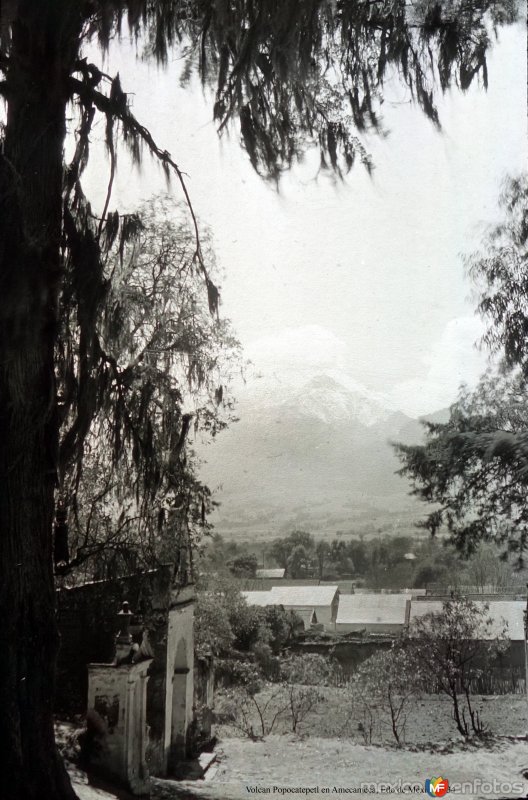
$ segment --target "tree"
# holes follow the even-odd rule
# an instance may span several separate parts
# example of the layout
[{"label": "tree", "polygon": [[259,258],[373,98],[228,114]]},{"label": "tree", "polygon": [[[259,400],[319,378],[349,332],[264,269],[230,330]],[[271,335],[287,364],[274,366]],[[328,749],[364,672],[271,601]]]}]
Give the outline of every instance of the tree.
[{"label": "tree", "polygon": [[254,578],[256,575],[256,571],[258,567],[258,562],[256,556],[250,553],[249,555],[239,556],[228,563],[229,568],[231,572],[235,577],[246,578]]},{"label": "tree", "polygon": [[[284,568],[291,577],[301,577],[301,573],[308,567],[308,563],[314,548],[314,541],[313,537],[310,533],[296,530],[283,538],[275,539],[272,543],[269,552],[270,555],[279,566]],[[293,567],[295,574],[290,571]],[[297,549],[297,555],[293,555]]]},{"label": "tree", "polygon": [[528,539],[528,510],[525,503],[528,469],[526,386],[528,367],[525,332],[528,328],[526,280],[527,271],[528,203],[528,176],[507,182],[501,201],[506,219],[486,236],[482,248],[467,260],[469,271],[476,282],[479,295],[478,309],[488,325],[484,343],[494,355],[502,355],[502,362],[482,376],[476,391],[462,389],[458,400],[451,408],[449,422],[442,424],[425,423],[426,443],[416,447],[396,446],[403,465],[400,473],[411,480],[414,494],[432,507],[422,525],[433,533],[445,527],[457,547],[467,555],[475,552],[480,542],[491,541],[504,547],[504,557],[513,552],[521,566]]},{"label": "tree", "polygon": [[210,593],[199,591],[196,597],[194,625],[194,632],[195,650],[198,655],[212,655],[216,657],[224,657],[231,649],[235,637],[231,625],[227,608],[222,603],[218,602],[218,597]]},{"label": "tree", "polygon": [[466,737],[472,733],[480,735],[484,732],[485,726],[472,701],[472,684],[508,648],[507,626],[492,638],[493,619],[488,616],[489,606],[485,604],[478,605],[466,598],[454,598],[444,603],[441,613],[428,613],[415,619],[409,632],[408,649],[431,691],[437,689],[449,697],[453,707],[453,717],[459,732]]},{"label": "tree", "polygon": [[506,587],[512,583],[512,578],[513,570],[511,566],[502,559],[501,559],[497,548],[490,544],[483,543],[478,548],[474,555],[470,560],[467,567],[468,584],[478,587],[479,590],[486,591],[486,587],[491,587],[497,589]]},{"label": "tree", "polygon": [[[227,424],[231,402],[225,389],[229,371],[228,364],[237,348],[227,322],[211,317],[193,261],[193,237],[184,221],[184,209],[166,197],[156,198],[138,212],[138,230],[133,243],[110,252],[104,271],[111,285],[94,325],[106,355],[121,375],[118,399],[102,405],[92,420],[82,453],[63,459],[64,473],[60,479],[60,501],[68,512],[72,559],[62,564],[60,574],[73,570],[88,579],[105,578],[122,570],[147,569],[176,559],[183,542],[195,542],[208,531],[206,516],[211,504],[209,490],[198,481],[195,460],[188,444],[189,432],[213,437]],[[71,299],[64,291],[60,347],[69,357],[71,374],[62,374],[63,385],[74,385],[77,371],[70,364],[81,351]],[[61,447],[67,453],[75,427],[75,418],[62,438]],[[209,264],[215,263],[207,231],[201,241]],[[129,427],[132,431],[129,441],[119,441]],[[68,403],[67,395],[62,397],[64,408]]]},{"label": "tree", "polygon": [[312,566],[313,563],[310,554],[303,545],[297,544],[292,549],[288,558],[286,566],[286,572],[288,576],[295,579],[304,578],[309,576],[313,573]]},{"label": "tree", "polygon": [[348,544],[348,550],[353,567],[354,572],[360,575],[364,575],[368,566],[367,560],[366,545],[362,539],[352,539]]},{"label": "tree", "polygon": [[[108,76],[85,56],[86,42],[98,42],[103,50],[126,23],[157,61],[166,62],[170,49],[183,41],[188,54],[187,73],[196,67],[205,81],[216,82],[214,114],[221,130],[236,118],[247,153],[257,171],[276,179],[309,145],[319,146],[322,160],[338,172],[351,168],[356,155],[370,168],[370,162],[358,135],[365,129],[382,131],[380,112],[384,74],[399,75],[420,107],[438,125],[431,71],[436,67],[441,91],[455,83],[465,90],[478,74],[486,81],[486,53],[490,43],[485,20],[486,11],[496,25],[513,20],[515,8],[506,2],[417,4],[410,13],[404,1],[376,3],[299,2],[292,0],[280,4],[235,0],[231,6],[211,0],[155,2],[151,0],[86,0],[8,0],[0,9],[0,92],[7,102],[0,157],[0,430],[0,474],[4,477],[0,493],[0,606],[3,611],[0,645],[11,657],[0,681],[0,746],[7,768],[1,773],[5,797],[19,799],[74,797],[55,750],[52,722],[54,664],[59,640],[54,620],[52,536],[56,485],[68,459],[81,458],[92,421],[103,404],[116,402],[125,377],[105,351],[96,329],[96,318],[109,288],[104,272],[104,261],[113,244],[130,242],[138,229],[135,220],[109,211],[119,141],[128,147],[137,162],[143,148],[179,181],[189,201],[180,168],[132,115],[118,76]],[[90,130],[99,117],[103,120],[109,163],[108,197],[101,214],[96,217],[82,189],[82,174],[90,156]],[[59,350],[63,293],[70,286],[79,344],[76,379],[71,387],[63,385],[63,375],[73,375]],[[191,222],[197,235],[194,256],[213,314],[218,309],[218,292],[203,257],[196,220],[190,206]],[[135,431],[125,414],[116,443],[116,457]],[[71,163],[64,162],[66,128],[70,126],[76,145]],[[142,465],[145,478],[154,474],[145,448]]]},{"label": "tree", "polygon": [[325,573],[325,567],[328,562],[330,554],[330,545],[324,540],[319,540],[315,547],[315,553],[317,561],[318,576],[319,580],[323,580]]},{"label": "tree", "polygon": [[325,559],[327,567],[325,571],[331,579],[344,575],[351,575],[354,571],[354,563],[351,557],[350,542],[346,543],[340,539],[334,539],[328,544],[321,542],[321,546],[326,545],[323,551],[327,549]]}]

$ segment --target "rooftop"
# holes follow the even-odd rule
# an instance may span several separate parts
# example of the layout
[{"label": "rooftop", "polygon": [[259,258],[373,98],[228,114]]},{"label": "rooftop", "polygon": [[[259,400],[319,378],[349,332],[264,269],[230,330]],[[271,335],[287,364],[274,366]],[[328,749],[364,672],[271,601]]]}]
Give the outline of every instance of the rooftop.
[{"label": "rooftop", "polygon": [[323,586],[275,586],[270,591],[273,604],[277,604],[291,607],[295,606],[304,607],[330,606],[332,603],[338,591],[338,585],[327,585]]},{"label": "rooftop", "polygon": [[[492,623],[487,630],[486,639],[492,639],[500,635],[506,627],[505,634],[513,641],[524,641],[524,612],[526,608],[526,602],[514,600],[508,601],[496,601],[492,600],[487,603],[483,601],[473,601],[479,606],[488,605],[489,609],[484,617],[485,621],[491,617]],[[442,611],[443,604],[440,600],[428,601],[411,602],[410,621],[429,613],[438,613]]]},{"label": "rooftop", "polygon": [[266,590],[262,591],[249,591],[245,590],[240,592],[241,594],[249,605],[258,606],[264,606],[274,605],[271,601],[271,592]]},{"label": "rooftop", "polygon": [[273,605],[282,605],[286,607],[304,607],[313,608],[319,606],[331,606],[338,589],[337,585],[323,586],[275,586],[269,590],[259,591],[242,591],[242,594],[250,605],[258,605],[262,606]]},{"label": "rooftop", "polygon": [[284,568],[265,568],[261,569],[256,569],[256,578],[261,578],[280,579],[284,578],[285,570]]},{"label": "rooftop", "polygon": [[336,624],[377,624],[406,625],[406,608],[410,598],[408,594],[356,594],[352,595],[340,595]]}]

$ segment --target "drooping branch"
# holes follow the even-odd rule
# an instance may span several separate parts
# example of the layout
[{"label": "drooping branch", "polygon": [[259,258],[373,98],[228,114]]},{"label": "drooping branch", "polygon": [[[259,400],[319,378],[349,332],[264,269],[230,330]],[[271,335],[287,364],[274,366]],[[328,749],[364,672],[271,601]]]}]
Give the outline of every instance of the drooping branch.
[{"label": "drooping branch", "polygon": [[[209,275],[203,257],[197,218],[190,197],[183,172],[168,151],[161,149],[156,143],[148,129],[137,120],[130,110],[126,94],[121,88],[118,76],[111,80],[110,94],[107,95],[97,89],[92,81],[80,80],[72,76],[70,82],[71,91],[79,97],[84,107],[94,106],[107,117],[107,135],[106,139],[112,159],[115,159],[115,145],[113,139],[113,125],[115,121],[121,122],[124,142],[128,143],[134,158],[139,159],[139,144],[145,144],[151,154],[161,165],[168,179],[172,171],[179,181],[191,218],[195,235],[195,250],[193,257],[199,265],[205,279],[211,313],[218,313],[219,293]],[[89,65],[85,71],[87,75],[97,74],[93,65]],[[108,208],[108,196],[103,216]],[[104,76],[101,72],[98,76],[101,80]]]}]

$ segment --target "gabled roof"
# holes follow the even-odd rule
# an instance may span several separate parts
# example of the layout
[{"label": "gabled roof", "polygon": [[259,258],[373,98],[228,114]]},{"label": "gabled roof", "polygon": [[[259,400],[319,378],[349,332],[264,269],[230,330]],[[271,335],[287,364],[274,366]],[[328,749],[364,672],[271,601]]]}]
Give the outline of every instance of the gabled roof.
[{"label": "gabled roof", "polygon": [[352,595],[340,595],[336,624],[378,624],[405,625],[407,603],[410,599],[408,594],[356,594]]},{"label": "gabled roof", "polygon": [[313,624],[317,624],[317,617],[316,613],[314,609],[300,609],[291,613],[296,613],[302,620],[306,629]]},{"label": "gabled roof", "polygon": [[324,586],[274,586],[270,591],[273,604],[282,605],[286,607],[311,607],[330,606],[339,590],[337,585]]},{"label": "gabled roof", "polygon": [[[524,613],[526,606],[525,601],[515,601],[510,601],[474,601],[476,605],[489,607],[484,619],[491,618],[492,623],[486,631],[486,639],[492,639],[500,635],[505,631],[506,636],[513,641],[524,641]],[[420,601],[412,601],[410,618],[411,622],[419,616],[430,613],[438,613],[442,611],[443,605],[441,601]]]}]

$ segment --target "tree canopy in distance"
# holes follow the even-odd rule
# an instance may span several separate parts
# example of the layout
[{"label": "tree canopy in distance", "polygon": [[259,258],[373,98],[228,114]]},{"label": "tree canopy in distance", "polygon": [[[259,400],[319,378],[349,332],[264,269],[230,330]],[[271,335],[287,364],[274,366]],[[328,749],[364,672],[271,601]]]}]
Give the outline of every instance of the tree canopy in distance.
[{"label": "tree canopy in distance", "polygon": [[[66,465],[82,457],[91,426],[101,408],[116,401],[126,377],[106,351],[96,323],[112,288],[104,268],[112,248],[122,251],[139,234],[139,218],[110,211],[117,142],[124,142],[137,162],[145,149],[181,182],[195,232],[193,261],[203,280],[211,313],[218,313],[218,294],[201,246],[198,227],[179,165],[132,115],[119,77],[106,75],[84,55],[87,44],[98,40],[103,49],[126,25],[149,46],[152,57],[164,62],[175,44],[187,47],[189,69],[196,67],[204,80],[216,83],[215,117],[220,128],[237,123],[250,160],[259,173],[275,179],[314,142],[320,147],[322,161],[337,172],[349,169],[357,157],[371,167],[359,137],[364,130],[382,131],[380,113],[384,80],[397,75],[429,118],[439,125],[434,92],[455,84],[464,91],[478,75],[487,84],[486,58],[491,27],[514,20],[517,4],[503,0],[447,0],[441,2],[389,0],[205,0],[4,0],[0,7],[0,93],[7,107],[0,135],[0,431],[0,606],[3,612],[0,649],[11,656],[0,678],[0,748],[6,764],[0,775],[0,794],[10,800],[52,800],[74,796],[54,746],[52,716],[54,665],[58,644],[54,615],[52,544],[55,492]],[[90,133],[97,118],[104,123],[109,167],[108,194],[101,216],[95,215],[83,190],[82,177],[90,156]],[[65,297],[75,324],[75,352],[65,355],[59,351]],[[72,161],[64,163],[65,128],[73,113],[76,145]],[[123,413],[115,456],[134,435],[129,415]],[[138,439],[140,461],[146,481],[154,466],[147,448]],[[184,415],[177,415],[176,443],[185,429]]]}]

